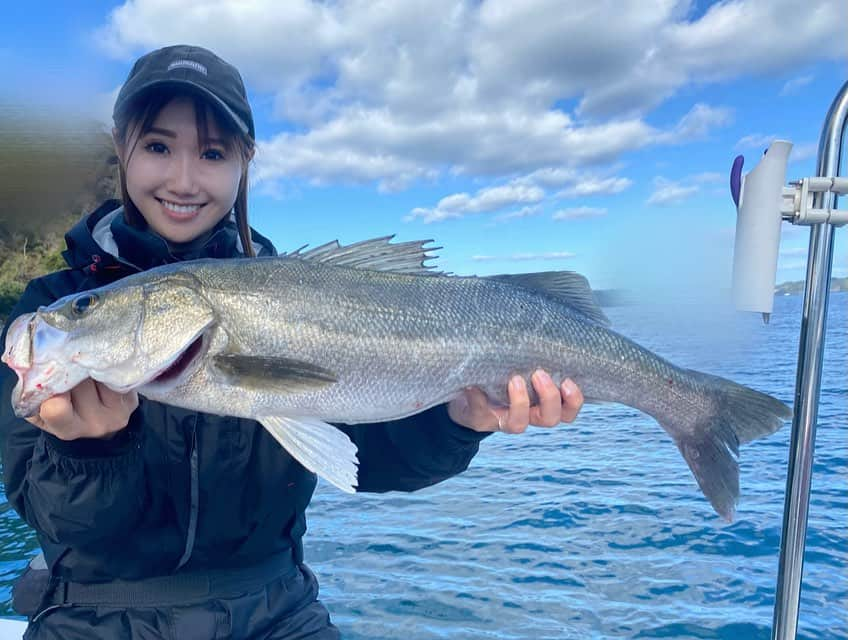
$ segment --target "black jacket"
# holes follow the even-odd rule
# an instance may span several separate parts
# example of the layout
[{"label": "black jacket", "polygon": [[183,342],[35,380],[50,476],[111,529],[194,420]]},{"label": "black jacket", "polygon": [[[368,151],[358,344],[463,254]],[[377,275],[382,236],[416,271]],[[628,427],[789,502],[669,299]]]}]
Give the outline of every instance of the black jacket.
[{"label": "black jacket", "polygon": [[[237,567],[259,562],[270,555],[291,549],[297,560],[302,559],[301,539],[306,529],[305,511],[316,485],[316,477],[301,466],[255,421],[188,411],[141,398],[128,427],[112,440],[81,439],[63,442],[11,414],[10,395],[16,375],[4,365],[0,369],[0,425],[6,493],[12,506],[36,531],[53,576],[78,582],[106,581],[115,578],[134,579],[171,574],[178,570]],[[174,248],[151,232],[132,229],[114,211],[120,204],[110,200],[84,219],[66,235],[68,269],[31,281],[8,321],[66,295],[102,285],[138,271],[173,261],[204,257],[234,257],[241,254],[234,223],[225,219],[203,240]],[[483,436],[451,422],[443,405],[407,419],[373,425],[340,426],[359,447],[359,491],[375,492],[394,490],[410,491],[436,483],[465,470]],[[254,231],[254,242],[261,255],[274,254],[272,243]]]}]

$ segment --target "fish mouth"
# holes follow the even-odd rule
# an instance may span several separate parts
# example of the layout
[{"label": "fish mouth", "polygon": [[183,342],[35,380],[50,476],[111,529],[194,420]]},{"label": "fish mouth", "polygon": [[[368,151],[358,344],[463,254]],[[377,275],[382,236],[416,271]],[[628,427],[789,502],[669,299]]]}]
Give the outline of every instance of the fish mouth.
[{"label": "fish mouth", "polygon": [[191,342],[186,347],[183,351],[176,356],[173,362],[148,381],[144,386],[149,386],[153,385],[157,387],[168,386],[175,386],[185,373],[191,369],[193,364],[199,360],[202,355],[206,350],[206,337],[205,333],[201,333]]},{"label": "fish mouth", "polygon": [[20,379],[32,366],[32,343],[33,325],[36,319],[36,313],[21,315],[13,321],[8,330],[5,348],[0,360],[17,373]]}]

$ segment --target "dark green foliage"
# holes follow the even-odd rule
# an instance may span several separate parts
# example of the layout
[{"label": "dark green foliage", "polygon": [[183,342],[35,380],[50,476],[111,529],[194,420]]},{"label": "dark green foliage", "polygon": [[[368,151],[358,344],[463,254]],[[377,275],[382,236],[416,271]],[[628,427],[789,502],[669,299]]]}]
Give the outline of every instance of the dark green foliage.
[{"label": "dark green foliage", "polygon": [[4,321],[7,316],[20,297],[23,292],[25,285],[18,282],[0,282],[0,317]]}]

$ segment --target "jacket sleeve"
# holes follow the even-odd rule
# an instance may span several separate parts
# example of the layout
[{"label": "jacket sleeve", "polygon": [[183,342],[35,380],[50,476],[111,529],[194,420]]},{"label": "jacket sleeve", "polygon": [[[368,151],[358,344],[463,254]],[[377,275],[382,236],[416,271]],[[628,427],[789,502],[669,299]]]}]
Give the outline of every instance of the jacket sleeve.
[{"label": "jacket sleeve", "polygon": [[412,491],[435,484],[464,471],[478,451],[480,441],[491,434],[476,432],[457,424],[450,419],[446,405],[439,405],[419,414],[398,420],[373,424],[339,425],[358,447],[359,466],[357,492]]},{"label": "jacket sleeve", "polygon": [[[142,431],[138,410],[132,415],[129,426],[110,440],[88,439],[64,441],[15,416],[11,406],[11,394],[17,380],[16,374],[3,363],[0,367],[0,447],[2,451],[5,490],[9,502],[25,521],[37,531],[42,542],[66,546],[90,545],[130,530],[143,511],[145,481],[140,451]],[[5,336],[12,319],[56,299],[41,281],[35,280],[28,286],[18,304],[12,311],[3,330],[1,344],[5,346]]]}]

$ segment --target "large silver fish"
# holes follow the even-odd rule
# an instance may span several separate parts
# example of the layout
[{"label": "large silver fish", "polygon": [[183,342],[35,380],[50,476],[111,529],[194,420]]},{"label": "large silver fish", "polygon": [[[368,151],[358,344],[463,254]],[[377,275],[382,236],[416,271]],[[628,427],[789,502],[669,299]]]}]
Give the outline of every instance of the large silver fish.
[{"label": "large silver fish", "polygon": [[329,424],[383,421],[407,416],[452,399],[468,386],[480,386],[491,398],[507,403],[507,379],[516,372],[528,379],[537,367],[549,371],[555,383],[572,377],[588,401],[612,401],[632,406],[654,417],[672,437],[717,513],[732,520],[738,495],[738,445],[775,432],[791,414],[789,407],[772,397],[718,377],[677,367],[610,329],[583,276],[559,272],[489,277],[454,277],[428,271],[424,243],[393,244],[382,238],[343,247],[334,242],[310,251],[270,258],[196,261],[165,266],[125,278],[102,288],[68,296],[34,313],[18,317],[9,330],[3,360],[19,374],[12,401],[18,416],[32,415],[46,398],[69,389],[89,376],[122,393],[133,388],[148,398],[195,410],[256,419],[303,465],[348,492],[356,485],[356,448],[342,432]]}]

